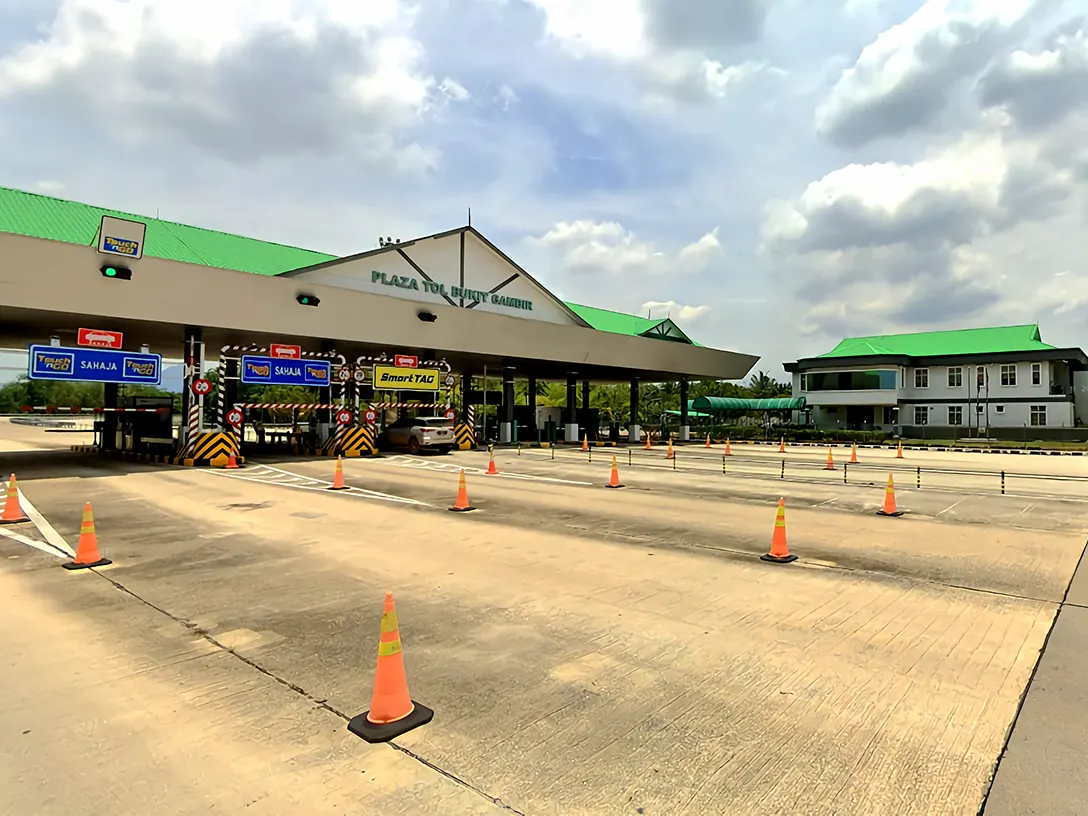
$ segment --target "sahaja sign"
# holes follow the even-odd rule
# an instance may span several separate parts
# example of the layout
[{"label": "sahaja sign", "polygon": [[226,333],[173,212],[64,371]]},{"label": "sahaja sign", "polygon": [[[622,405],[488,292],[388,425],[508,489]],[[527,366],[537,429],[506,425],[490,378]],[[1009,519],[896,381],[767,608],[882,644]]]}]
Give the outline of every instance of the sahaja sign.
[{"label": "sahaja sign", "polygon": [[534,310],[531,300],[457,286],[447,286],[443,283],[435,282],[407,276],[393,275],[373,270],[370,282],[397,288],[418,291],[454,299],[463,299],[479,303],[485,302],[500,306],[528,311]]}]

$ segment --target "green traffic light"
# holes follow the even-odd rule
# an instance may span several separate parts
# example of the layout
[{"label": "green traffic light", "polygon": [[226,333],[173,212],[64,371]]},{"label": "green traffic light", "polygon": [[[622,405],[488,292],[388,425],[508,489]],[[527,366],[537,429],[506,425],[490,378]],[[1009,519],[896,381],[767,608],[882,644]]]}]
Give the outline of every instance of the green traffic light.
[{"label": "green traffic light", "polygon": [[108,267],[103,271],[107,277],[115,277],[117,274],[117,270],[112,267]]}]

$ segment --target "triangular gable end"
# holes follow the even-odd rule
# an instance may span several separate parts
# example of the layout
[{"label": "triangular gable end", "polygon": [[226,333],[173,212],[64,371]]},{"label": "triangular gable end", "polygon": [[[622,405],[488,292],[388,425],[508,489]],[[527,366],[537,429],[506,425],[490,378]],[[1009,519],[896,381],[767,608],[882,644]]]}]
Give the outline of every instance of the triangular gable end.
[{"label": "triangular gable end", "polygon": [[693,342],[669,317],[662,320],[650,329],[644,332],[642,336],[671,340],[672,341],[693,344]]},{"label": "triangular gable end", "polygon": [[451,306],[564,325],[589,325],[475,229],[466,227],[460,229],[383,247],[363,253],[284,273],[285,277],[318,284],[389,296],[442,306]]}]

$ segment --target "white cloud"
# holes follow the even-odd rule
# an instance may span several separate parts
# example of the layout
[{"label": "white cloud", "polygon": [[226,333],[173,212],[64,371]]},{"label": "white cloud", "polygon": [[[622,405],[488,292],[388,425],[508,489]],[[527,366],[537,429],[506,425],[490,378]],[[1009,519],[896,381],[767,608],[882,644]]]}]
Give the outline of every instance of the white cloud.
[{"label": "white cloud", "polygon": [[933,124],[945,111],[960,83],[980,72],[1015,35],[1021,23],[1049,4],[1044,0],[928,0],[905,21],[886,30],[862,50],[855,63],[842,74],[816,112],[816,130],[838,144],[849,147],[860,145],[883,136],[896,135]]},{"label": "white cloud", "polygon": [[118,131],[131,143],[171,137],[232,159],[303,150],[326,151],[343,144],[387,162],[434,166],[436,154],[411,141],[398,141],[391,132],[409,125],[429,106],[435,91],[457,99],[468,93],[456,81],[447,79],[439,90],[425,67],[425,50],[411,32],[416,14],[397,0],[368,0],[366,4],[343,0],[205,0],[64,0],[41,40],[27,43],[0,58],[0,98],[32,100],[67,117],[79,116]]},{"label": "white cloud", "polygon": [[611,61],[629,69],[639,78],[650,101],[687,100],[723,97],[736,85],[767,67],[766,62],[749,60],[736,64],[716,58],[711,53],[721,42],[742,41],[758,37],[765,12],[763,0],[735,0],[729,5],[691,0],[683,7],[657,0],[528,0],[545,15],[545,32],[576,58],[595,57]]},{"label": "white cloud", "polygon": [[559,222],[542,236],[529,239],[529,245],[551,251],[565,269],[582,273],[618,274],[635,272],[648,274],[701,272],[709,268],[722,254],[717,227],[694,242],[683,246],[673,254],[659,248],[652,242],[642,240],[617,222],[598,222],[582,220],[573,222]]},{"label": "white cloud", "polygon": [[44,194],[51,195],[58,195],[64,191],[67,185],[60,181],[47,179],[36,182],[35,189]]},{"label": "white cloud", "polygon": [[649,301],[642,304],[642,311],[652,318],[661,318],[668,317],[681,324],[696,322],[710,312],[710,305],[683,305],[671,300],[662,302],[658,301]]}]

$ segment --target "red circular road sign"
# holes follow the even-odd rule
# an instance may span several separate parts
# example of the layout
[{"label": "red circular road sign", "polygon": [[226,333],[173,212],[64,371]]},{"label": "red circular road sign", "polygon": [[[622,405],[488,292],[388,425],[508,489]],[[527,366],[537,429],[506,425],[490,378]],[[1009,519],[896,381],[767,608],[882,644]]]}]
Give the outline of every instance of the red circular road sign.
[{"label": "red circular road sign", "polygon": [[233,426],[240,426],[243,420],[243,415],[240,409],[232,409],[226,413],[226,421]]},{"label": "red circular road sign", "polygon": [[365,411],[364,417],[365,421],[369,424],[373,424],[376,420],[376,413],[373,409],[369,409]]},{"label": "red circular road sign", "polygon": [[197,378],[192,381],[191,388],[195,394],[202,396],[210,394],[212,388],[212,384],[209,380],[202,378]]},{"label": "red circular road sign", "polygon": [[342,409],[337,412],[336,417],[337,423],[343,425],[350,424],[352,421],[353,415],[351,410],[347,409]]},{"label": "red circular road sign", "polygon": [[454,409],[450,408],[445,411],[445,418],[449,421],[454,421],[456,414]]}]

